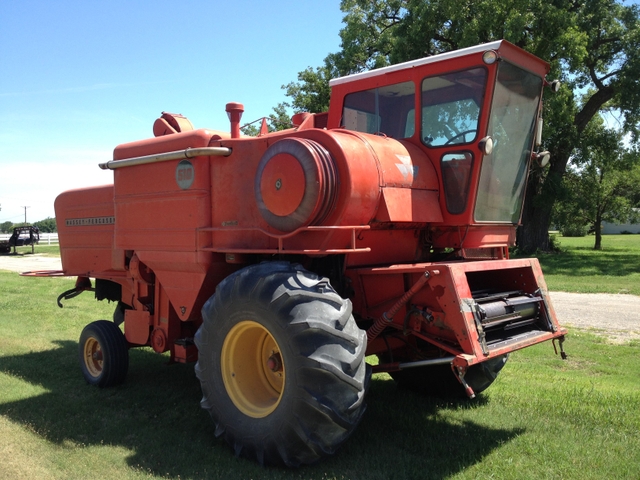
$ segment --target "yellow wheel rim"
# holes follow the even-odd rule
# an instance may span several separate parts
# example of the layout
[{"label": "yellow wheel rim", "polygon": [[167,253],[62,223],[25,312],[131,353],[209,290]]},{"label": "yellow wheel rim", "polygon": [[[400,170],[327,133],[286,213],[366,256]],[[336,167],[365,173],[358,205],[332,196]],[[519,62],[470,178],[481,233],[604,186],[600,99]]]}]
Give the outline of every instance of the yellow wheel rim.
[{"label": "yellow wheel rim", "polygon": [[93,337],[89,337],[85,342],[84,347],[84,360],[86,368],[90,375],[96,378],[99,377],[103,369],[103,358],[101,346],[97,340]]},{"label": "yellow wheel rim", "polygon": [[260,324],[253,321],[242,321],[233,327],[225,338],[221,354],[221,367],[224,386],[230,398],[236,407],[246,415],[255,418],[263,418],[273,412],[277,407],[282,397],[285,379],[285,369],[279,346],[269,331]]}]

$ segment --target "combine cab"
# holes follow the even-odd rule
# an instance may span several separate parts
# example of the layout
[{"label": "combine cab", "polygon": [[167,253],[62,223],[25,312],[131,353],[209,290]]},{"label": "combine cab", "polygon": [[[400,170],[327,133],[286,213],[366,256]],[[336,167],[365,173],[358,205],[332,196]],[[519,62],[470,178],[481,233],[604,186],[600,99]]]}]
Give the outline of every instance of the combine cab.
[{"label": "combine cab", "polygon": [[[183,116],[164,113],[154,124],[155,137],[118,146],[102,168],[114,171],[113,185],[63,192],[55,203],[64,275],[79,277],[76,286],[65,298],[90,289],[98,299],[116,302],[113,321],[96,321],[85,328],[80,338],[80,363],[87,382],[104,388],[122,382],[127,374],[129,348],[148,346],[178,362],[193,362],[203,390],[202,405],[215,421],[215,436],[224,436],[237,453],[267,464],[305,465],[335,451],[361,420],[370,372],[386,372],[406,387],[439,395],[475,395],[487,388],[515,350],[556,339],[562,344],[566,331],[558,324],[538,262],[534,259],[510,260],[531,163],[545,164],[549,154],[536,152],[541,128],[541,94],[547,85],[548,64],[505,41],[500,41],[333,80],[329,112],[294,115],[292,129],[249,137],[240,135],[241,104],[227,104],[232,132],[196,129]],[[378,356],[376,366],[366,365],[365,356]]]}]

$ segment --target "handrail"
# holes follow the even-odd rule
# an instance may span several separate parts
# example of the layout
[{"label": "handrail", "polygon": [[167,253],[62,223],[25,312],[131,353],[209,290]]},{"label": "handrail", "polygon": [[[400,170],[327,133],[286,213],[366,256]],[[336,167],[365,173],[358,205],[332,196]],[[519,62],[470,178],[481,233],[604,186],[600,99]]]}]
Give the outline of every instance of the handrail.
[{"label": "handrail", "polygon": [[[291,232],[281,234],[270,232],[258,227],[241,227],[237,226],[215,227],[206,227],[198,228],[198,232],[226,233],[239,232],[254,232],[262,234],[270,238],[277,240],[278,244],[276,248],[255,249],[241,248],[227,246],[209,247],[197,246],[198,251],[204,251],[226,253],[292,254],[305,254],[309,255],[328,254],[367,253],[371,251],[371,247],[356,247],[357,232],[370,229],[370,225],[362,225],[360,226],[311,226],[301,227]],[[286,249],[284,245],[284,241],[295,236],[300,233],[305,232],[315,232],[348,231],[350,234],[350,246],[345,248],[333,249]]]},{"label": "handrail", "polygon": [[114,160],[99,164],[99,167],[104,170],[109,169],[113,170],[119,168],[138,165],[184,159],[193,158],[199,156],[229,156],[232,152],[232,148],[222,147],[201,147],[197,148],[188,148],[184,150],[163,153],[118,160]]}]

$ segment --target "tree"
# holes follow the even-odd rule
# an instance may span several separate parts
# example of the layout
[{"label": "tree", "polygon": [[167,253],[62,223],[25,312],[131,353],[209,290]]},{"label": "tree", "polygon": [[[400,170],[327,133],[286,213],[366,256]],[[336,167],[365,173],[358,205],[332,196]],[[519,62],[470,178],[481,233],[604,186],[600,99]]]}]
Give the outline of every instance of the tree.
[{"label": "tree", "polygon": [[0,224],[0,232],[7,233],[8,233],[12,230],[13,226],[13,223],[9,221],[6,221]]},{"label": "tree", "polygon": [[568,193],[563,201],[556,204],[554,213],[556,221],[562,229],[573,224],[589,225],[595,233],[594,250],[602,249],[602,222],[624,222],[637,219],[634,197],[640,194],[640,162],[637,153],[625,149],[619,132],[605,127],[602,122],[593,121],[586,130],[574,157],[570,161],[562,183]]},{"label": "tree", "polygon": [[310,67],[303,71],[298,73],[298,83],[292,82],[282,87],[286,91],[286,95],[292,99],[292,106],[296,111],[309,112],[322,112],[328,110],[330,95],[329,79],[340,76],[339,70],[332,66],[333,56],[331,55],[325,59],[325,63],[322,67],[318,67],[314,70]]},{"label": "tree", "polygon": [[46,219],[35,222],[32,224],[35,226],[43,233],[52,233],[57,232],[57,227],[55,218],[47,217]]},{"label": "tree", "polygon": [[561,191],[562,179],[571,158],[591,120],[601,112],[615,110],[621,119],[621,130],[631,133],[633,142],[638,142],[640,113],[640,91],[637,80],[640,76],[640,12],[637,5],[626,5],[614,0],[343,0],[340,7],[346,14],[341,32],[341,51],[327,56],[324,66],[314,70],[309,68],[298,75],[299,82],[284,86],[294,106],[309,111],[321,111],[329,107],[324,95],[325,84],[334,76],[347,74],[444,52],[503,38],[551,63],[550,79],[559,78],[566,86],[556,95],[547,95],[544,107],[544,147],[553,154],[548,170],[536,169],[530,173],[521,229],[517,236],[519,248],[527,252],[549,248],[548,232],[553,206]]},{"label": "tree", "polygon": [[258,121],[252,122],[241,127],[242,133],[248,136],[255,136],[259,135],[261,127],[256,123],[259,122],[266,121],[268,132],[280,131],[292,127],[291,119],[288,110],[290,104],[286,102],[282,102],[273,108],[273,113],[263,119],[259,119]]}]

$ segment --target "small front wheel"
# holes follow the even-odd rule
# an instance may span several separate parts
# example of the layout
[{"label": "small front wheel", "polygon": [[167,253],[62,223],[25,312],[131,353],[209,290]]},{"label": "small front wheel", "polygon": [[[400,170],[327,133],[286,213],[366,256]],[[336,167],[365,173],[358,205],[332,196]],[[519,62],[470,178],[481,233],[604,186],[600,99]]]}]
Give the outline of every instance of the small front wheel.
[{"label": "small front wheel", "polygon": [[[420,393],[442,397],[466,397],[465,389],[455,376],[449,364],[411,368],[390,373],[391,377],[403,388]],[[467,383],[477,395],[487,389],[495,380],[507,361],[509,355],[500,355],[489,360],[469,367],[464,378]]]},{"label": "small front wheel", "polygon": [[91,323],[84,328],[81,334],[79,342],[79,357],[81,369],[85,379],[89,384],[101,387],[108,387],[123,383],[128,370],[128,349],[126,340],[121,330],[112,321],[100,320]]}]

